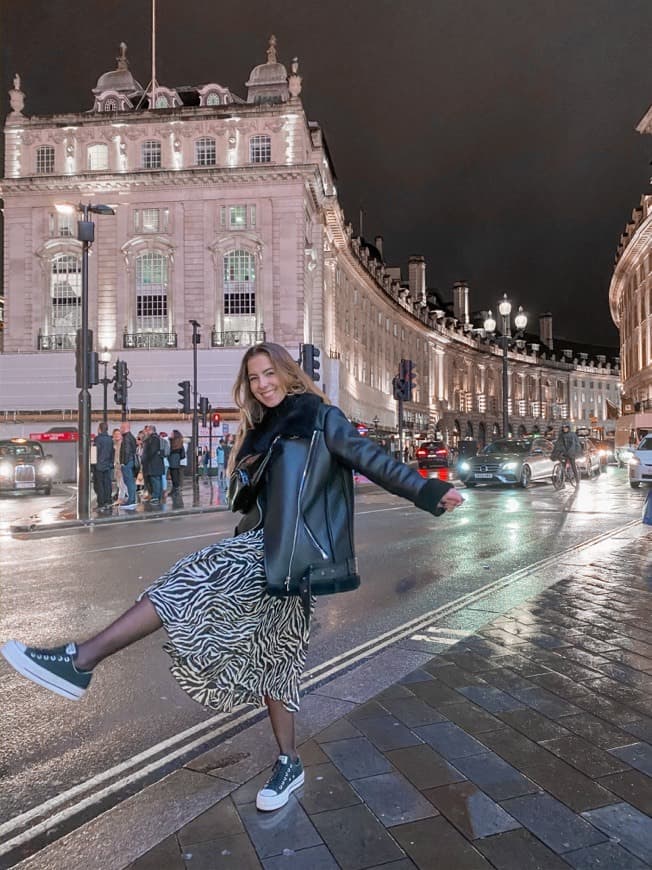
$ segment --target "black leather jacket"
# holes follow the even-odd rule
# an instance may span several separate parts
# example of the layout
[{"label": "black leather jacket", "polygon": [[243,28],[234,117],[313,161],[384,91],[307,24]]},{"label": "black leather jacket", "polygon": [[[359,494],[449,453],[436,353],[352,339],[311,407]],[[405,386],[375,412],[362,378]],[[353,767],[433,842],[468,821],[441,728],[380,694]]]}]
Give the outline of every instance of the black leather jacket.
[{"label": "black leather jacket", "polygon": [[452,484],[436,480],[425,480],[414,470],[390,457],[370,439],[361,436],[340,410],[334,406],[322,405],[319,409],[312,438],[281,437],[276,444],[274,458],[269,464],[262,496],[265,564],[268,592],[279,595],[296,594],[308,576],[313,594],[356,588],[360,583],[354,549],[354,499],[352,469],[358,471],[388,491],[411,501],[417,506],[436,515],[442,512],[438,502]]}]

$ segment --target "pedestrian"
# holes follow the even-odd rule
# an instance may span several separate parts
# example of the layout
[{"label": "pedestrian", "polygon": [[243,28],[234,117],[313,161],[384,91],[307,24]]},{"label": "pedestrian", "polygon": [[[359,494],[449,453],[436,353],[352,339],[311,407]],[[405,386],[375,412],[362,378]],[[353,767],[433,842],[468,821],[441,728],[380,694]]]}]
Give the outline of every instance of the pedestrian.
[{"label": "pedestrian", "polygon": [[233,445],[231,439],[228,437],[224,439],[223,447],[224,453],[224,462],[225,468],[228,468]]},{"label": "pedestrian", "polygon": [[170,442],[166,432],[161,432],[159,436],[161,455],[163,459],[164,469],[161,479],[161,491],[163,500],[167,499],[168,476],[169,464]]},{"label": "pedestrian", "polygon": [[139,431],[136,438],[137,448],[137,461],[138,471],[136,477],[136,484],[137,496],[142,501],[147,501],[150,497],[147,487],[147,481],[145,475],[143,464],[143,458],[144,444],[146,436],[144,429]]},{"label": "pedestrian", "polygon": [[170,444],[169,465],[172,488],[171,492],[174,497],[181,489],[182,474],[183,474],[181,463],[185,456],[185,450],[182,433],[178,430],[174,429],[171,434]]},{"label": "pedestrian", "polygon": [[114,453],[113,482],[114,483],[113,500],[113,504],[118,505],[126,504],[127,489],[123,479],[120,456],[121,452],[122,436],[120,428],[114,428],[112,434]]},{"label": "pedestrian", "polygon": [[145,438],[143,446],[142,462],[148,490],[150,494],[150,505],[160,505],[162,489],[162,477],[165,470],[160,440],[156,430],[156,426],[149,424],[144,427]]},{"label": "pedestrian", "polygon": [[[14,668],[33,681],[73,700],[84,696],[98,662],[164,626],[167,632],[174,676],[191,697],[213,710],[227,711],[243,703],[266,704],[280,754],[269,779],[257,794],[256,804],[259,810],[275,810],[286,804],[290,794],[305,781],[295,742],[295,714],[299,708],[299,683],[306,658],[312,603],[309,584],[324,575],[345,588],[354,589],[359,582],[353,544],[353,489],[350,470],[354,466],[379,485],[435,515],[452,510],[464,501],[451,484],[437,479],[424,480],[416,471],[386,456],[370,439],[362,437],[338,408],[329,406],[326,397],[280,345],[264,343],[250,347],[243,358],[234,388],[234,399],[240,410],[240,427],[231,457],[230,472],[246,463],[254,480],[259,469],[260,493],[241,491],[244,512],[234,536],[184,557],[144,591],[135,605],[104,630],[84,642],[44,651],[9,640],[1,652]],[[269,594],[268,585],[282,583],[287,574],[288,594]],[[306,513],[310,512],[310,535],[303,533]],[[290,581],[302,587],[301,595],[289,588]],[[244,475],[233,474],[233,480],[245,480]]]},{"label": "pedestrian", "polygon": [[104,511],[112,509],[112,475],[114,464],[114,447],[112,438],[108,434],[108,425],[102,421],[98,427],[98,433],[95,439],[96,455],[96,460],[93,478],[98,510]]},{"label": "pedestrian", "polygon": [[569,423],[563,422],[558,438],[555,442],[551,456],[553,460],[569,461],[577,483],[579,486],[580,478],[580,474],[575,460],[582,455],[582,446],[576,433],[572,432]]},{"label": "pedestrian", "polygon": [[130,424],[126,421],[122,421],[120,429],[122,437],[119,456],[121,468],[122,478],[126,488],[127,494],[122,507],[127,510],[132,510],[136,508],[136,475],[140,467],[137,442],[130,430]]},{"label": "pedestrian", "polygon": [[209,450],[206,446],[202,453],[202,462],[203,472],[204,476],[208,476],[210,473],[211,456]]},{"label": "pedestrian", "polygon": [[224,442],[221,438],[216,449],[216,460],[218,480],[223,481],[225,476],[225,457]]}]

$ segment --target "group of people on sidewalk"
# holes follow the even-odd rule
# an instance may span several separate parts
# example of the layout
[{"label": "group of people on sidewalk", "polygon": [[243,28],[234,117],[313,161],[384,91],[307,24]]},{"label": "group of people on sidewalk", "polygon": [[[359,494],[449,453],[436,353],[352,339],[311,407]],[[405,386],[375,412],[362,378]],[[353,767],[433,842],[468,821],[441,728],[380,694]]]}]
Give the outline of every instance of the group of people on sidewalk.
[{"label": "group of people on sidewalk", "polygon": [[95,439],[96,459],[93,469],[93,483],[99,511],[110,511],[115,504],[127,510],[136,509],[139,493],[141,499],[157,505],[168,496],[168,470],[172,484],[171,495],[179,493],[182,482],[182,460],[186,457],[182,433],[174,429],[169,440],[166,433],[157,434],[156,425],[148,424],[134,437],[130,430],[130,424],[125,421],[109,435],[107,423],[101,422]]},{"label": "group of people on sidewalk", "polygon": [[[222,481],[226,481],[226,474],[233,445],[233,441],[231,437],[220,438],[215,449],[215,464],[218,480]],[[204,476],[208,476],[213,463],[211,453],[209,447],[200,448],[198,458],[199,466],[202,468]]]}]

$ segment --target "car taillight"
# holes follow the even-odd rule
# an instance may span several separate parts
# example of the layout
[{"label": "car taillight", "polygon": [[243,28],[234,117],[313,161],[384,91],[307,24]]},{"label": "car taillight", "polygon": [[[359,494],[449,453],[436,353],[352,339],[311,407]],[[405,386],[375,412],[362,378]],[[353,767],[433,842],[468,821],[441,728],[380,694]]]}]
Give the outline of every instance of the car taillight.
[{"label": "car taillight", "polygon": [[437,455],[444,455],[447,453],[446,449],[438,449],[435,451]]},{"label": "car taillight", "polygon": [[417,450],[417,456],[426,456],[427,454],[427,450],[421,448]]}]

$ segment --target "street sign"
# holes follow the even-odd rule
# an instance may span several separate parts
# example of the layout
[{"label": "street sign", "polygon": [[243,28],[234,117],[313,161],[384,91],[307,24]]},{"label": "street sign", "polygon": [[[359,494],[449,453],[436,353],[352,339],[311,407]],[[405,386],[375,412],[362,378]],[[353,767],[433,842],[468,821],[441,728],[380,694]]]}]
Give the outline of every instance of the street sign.
[{"label": "street sign", "polygon": [[361,436],[364,436],[368,434],[368,427],[364,424],[360,423],[355,425],[358,432]]},{"label": "street sign", "polygon": [[79,436],[78,432],[47,432],[45,433],[30,433],[29,438],[31,440],[43,442],[70,442],[79,440]]},{"label": "street sign", "polygon": [[226,423],[222,423],[222,434],[224,435],[228,435],[229,433],[229,423],[224,422]]}]

